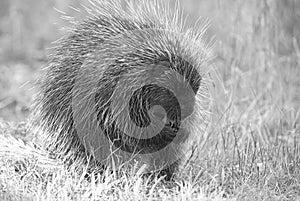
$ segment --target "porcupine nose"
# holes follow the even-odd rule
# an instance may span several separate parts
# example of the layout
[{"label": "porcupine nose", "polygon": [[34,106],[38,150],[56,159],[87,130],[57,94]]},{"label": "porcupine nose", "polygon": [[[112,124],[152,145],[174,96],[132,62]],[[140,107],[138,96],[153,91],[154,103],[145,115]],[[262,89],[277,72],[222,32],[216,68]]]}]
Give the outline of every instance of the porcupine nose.
[{"label": "porcupine nose", "polygon": [[185,88],[180,88],[179,93],[177,90],[177,97],[179,98],[181,114],[181,120],[185,120],[187,118],[192,114],[194,110],[195,100],[195,95],[192,90]]}]

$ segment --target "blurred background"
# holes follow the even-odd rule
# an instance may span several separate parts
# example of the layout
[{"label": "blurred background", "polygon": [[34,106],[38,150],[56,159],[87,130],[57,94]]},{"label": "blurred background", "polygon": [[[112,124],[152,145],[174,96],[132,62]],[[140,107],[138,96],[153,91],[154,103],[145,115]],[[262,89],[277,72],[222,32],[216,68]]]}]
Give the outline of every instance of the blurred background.
[{"label": "blurred background", "polygon": [[[224,96],[217,93],[218,98],[216,104],[219,109],[226,112],[230,122],[243,121],[249,121],[257,123],[270,124],[282,115],[293,115],[299,119],[300,91],[300,0],[252,0],[248,1],[242,0],[180,0],[184,11],[190,15],[191,22],[196,21],[200,16],[211,19],[211,26],[208,33],[216,38],[216,43],[214,51],[216,68],[224,85]],[[34,86],[42,68],[47,64],[50,43],[62,36],[66,31],[60,29],[68,24],[57,10],[61,10],[72,16],[78,14],[68,6],[80,7],[83,1],[57,0],[0,0],[0,118],[9,121],[24,121],[29,113],[32,100],[36,90]]]}]

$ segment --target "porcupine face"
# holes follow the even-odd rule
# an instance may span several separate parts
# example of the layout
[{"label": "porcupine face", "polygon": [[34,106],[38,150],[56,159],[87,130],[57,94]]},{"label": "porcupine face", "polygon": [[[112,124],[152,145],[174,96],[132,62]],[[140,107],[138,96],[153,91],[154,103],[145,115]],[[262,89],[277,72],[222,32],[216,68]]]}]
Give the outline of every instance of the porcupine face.
[{"label": "porcupine face", "polygon": [[202,80],[197,64],[190,56],[189,50],[184,48],[180,41],[183,36],[164,30],[148,30],[143,29],[125,32],[104,42],[101,48],[91,54],[82,66],[73,91],[73,114],[77,133],[87,150],[92,153],[99,162],[107,162],[107,159],[113,157],[121,164],[128,161],[137,160],[148,165],[148,172],[164,168],[179,160],[184,154],[182,144],[189,136],[189,129],[184,126],[184,122],[188,120],[194,113],[197,96]]}]

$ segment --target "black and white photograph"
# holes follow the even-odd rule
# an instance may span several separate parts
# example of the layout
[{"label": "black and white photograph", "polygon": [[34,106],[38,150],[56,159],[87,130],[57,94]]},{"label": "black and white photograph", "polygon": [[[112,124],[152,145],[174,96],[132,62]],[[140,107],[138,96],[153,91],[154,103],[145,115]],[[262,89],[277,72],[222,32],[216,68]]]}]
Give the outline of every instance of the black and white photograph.
[{"label": "black and white photograph", "polygon": [[300,201],[300,0],[73,0],[0,0],[0,201],[67,201],[142,200],[237,201]]}]

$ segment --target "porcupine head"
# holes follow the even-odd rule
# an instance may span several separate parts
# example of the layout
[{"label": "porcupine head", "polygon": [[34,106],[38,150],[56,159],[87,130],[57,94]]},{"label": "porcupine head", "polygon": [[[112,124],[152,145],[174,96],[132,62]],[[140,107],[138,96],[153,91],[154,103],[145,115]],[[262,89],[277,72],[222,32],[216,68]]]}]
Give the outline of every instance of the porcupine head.
[{"label": "porcupine head", "polygon": [[110,165],[112,161],[119,166],[125,163],[132,163],[146,166],[145,170],[150,172],[165,168],[185,158],[189,140],[196,140],[201,138],[206,124],[209,101],[208,78],[208,73],[210,66],[210,44],[203,40],[206,28],[205,24],[186,29],[183,17],[177,4],[174,9],[169,8],[168,4],[161,1],[141,1],[127,3],[125,12],[119,1],[100,1],[92,0],[86,9],[88,16],[85,20],[77,22],[73,21],[75,25],[67,35],[57,42],[46,70],[45,76],[41,80],[41,89],[37,101],[35,117],[40,125],[44,146],[58,153],[66,160],[74,155],[79,155],[79,159],[90,155],[100,163]]}]

